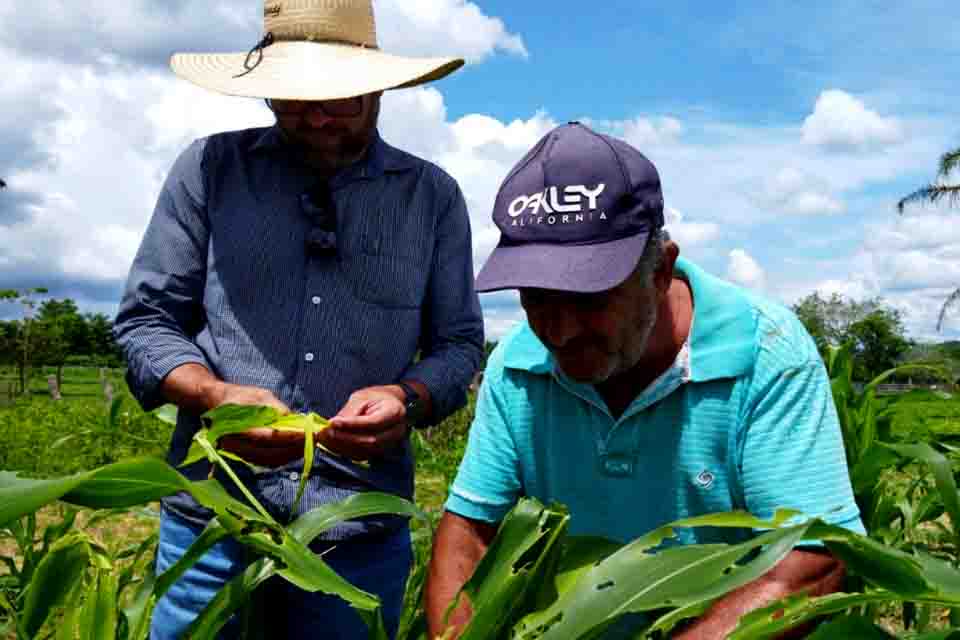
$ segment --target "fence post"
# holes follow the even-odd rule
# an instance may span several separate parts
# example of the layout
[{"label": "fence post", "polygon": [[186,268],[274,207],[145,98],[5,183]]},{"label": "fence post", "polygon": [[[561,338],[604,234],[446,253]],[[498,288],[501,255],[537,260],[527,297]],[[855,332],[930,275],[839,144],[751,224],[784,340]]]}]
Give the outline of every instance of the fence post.
[{"label": "fence post", "polygon": [[56,375],[52,375],[47,377],[48,387],[52,400],[58,401],[62,399],[61,393],[59,387]]},{"label": "fence post", "polygon": [[103,386],[104,396],[106,400],[108,405],[113,403],[114,396],[114,389],[112,383],[109,381],[105,381]]}]

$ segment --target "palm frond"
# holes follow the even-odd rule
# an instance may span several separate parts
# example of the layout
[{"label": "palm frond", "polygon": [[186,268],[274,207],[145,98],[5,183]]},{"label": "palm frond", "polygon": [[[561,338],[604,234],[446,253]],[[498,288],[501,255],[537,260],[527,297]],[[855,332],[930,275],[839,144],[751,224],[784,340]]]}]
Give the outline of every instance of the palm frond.
[{"label": "palm frond", "polygon": [[897,207],[899,213],[903,214],[905,207],[914,203],[925,203],[934,204],[945,198],[953,205],[960,202],[960,185],[928,184],[903,198],[898,202]]},{"label": "palm frond", "polygon": [[958,148],[948,152],[943,155],[940,161],[939,176],[945,178],[953,171],[960,168],[960,146]]},{"label": "palm frond", "polygon": [[943,305],[939,314],[937,326],[937,332],[941,331],[947,314],[952,306],[960,302],[960,289],[956,289],[947,299]]}]

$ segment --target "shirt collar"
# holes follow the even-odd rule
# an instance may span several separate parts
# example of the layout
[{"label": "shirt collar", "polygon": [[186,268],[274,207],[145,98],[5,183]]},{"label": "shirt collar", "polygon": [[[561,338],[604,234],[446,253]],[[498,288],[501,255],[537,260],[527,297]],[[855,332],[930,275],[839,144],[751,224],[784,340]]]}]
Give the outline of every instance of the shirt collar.
[{"label": "shirt collar", "polygon": [[[386,173],[404,171],[415,167],[413,157],[384,142],[377,129],[374,133],[374,138],[364,158],[343,170],[333,178],[334,182],[350,182],[360,179],[377,179]],[[251,152],[286,151],[286,144],[283,134],[278,125],[274,125],[264,129],[250,148]]]},{"label": "shirt collar", "polygon": [[[690,339],[690,380],[698,382],[741,376],[751,368],[755,352],[756,322],[749,299],[742,290],[707,273],[687,260],[678,259],[675,269],[689,281],[694,303],[694,319]],[[516,369],[536,374],[550,374],[556,369],[553,357],[525,321],[507,338],[504,365],[508,368]]]}]

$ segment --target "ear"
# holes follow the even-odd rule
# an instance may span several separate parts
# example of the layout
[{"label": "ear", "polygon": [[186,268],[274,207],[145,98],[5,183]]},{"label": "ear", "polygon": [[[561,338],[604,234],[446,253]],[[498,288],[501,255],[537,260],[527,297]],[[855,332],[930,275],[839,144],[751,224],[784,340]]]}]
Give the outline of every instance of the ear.
[{"label": "ear", "polygon": [[659,268],[654,275],[654,284],[657,290],[658,296],[662,297],[666,295],[670,288],[674,274],[674,269],[676,261],[679,256],[679,247],[673,240],[667,240],[664,245],[664,251],[661,264]]}]

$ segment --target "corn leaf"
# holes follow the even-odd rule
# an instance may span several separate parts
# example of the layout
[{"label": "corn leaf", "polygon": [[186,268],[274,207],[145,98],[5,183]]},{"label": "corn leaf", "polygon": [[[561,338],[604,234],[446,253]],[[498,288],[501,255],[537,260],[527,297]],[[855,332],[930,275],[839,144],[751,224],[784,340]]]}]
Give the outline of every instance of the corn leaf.
[{"label": "corn leaf", "polygon": [[91,552],[86,536],[80,533],[72,533],[58,540],[39,563],[26,590],[20,625],[27,637],[34,637],[52,612],[64,603],[77,583],[81,581],[85,571],[91,562]]}]

